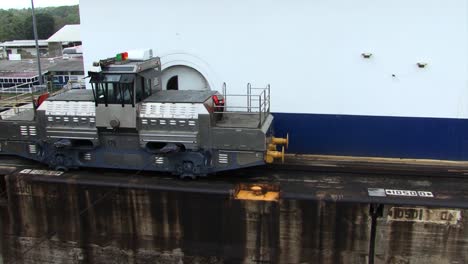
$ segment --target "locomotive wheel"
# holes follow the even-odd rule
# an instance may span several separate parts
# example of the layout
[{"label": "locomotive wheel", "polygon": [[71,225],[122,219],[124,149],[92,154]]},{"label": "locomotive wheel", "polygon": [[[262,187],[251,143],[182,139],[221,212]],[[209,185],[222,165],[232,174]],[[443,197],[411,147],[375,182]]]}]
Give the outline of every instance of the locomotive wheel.
[{"label": "locomotive wheel", "polygon": [[53,163],[54,167],[53,165],[54,170],[59,171],[65,172],[69,170],[65,164],[65,157],[63,155],[59,154],[57,155],[56,155],[54,160]]},{"label": "locomotive wheel", "polygon": [[181,176],[180,174],[180,179],[185,180],[196,180],[197,178],[198,177],[192,174],[182,174]]},{"label": "locomotive wheel", "polygon": [[57,166],[53,169],[56,171],[67,172],[68,170],[68,168],[64,166]]},{"label": "locomotive wheel", "polygon": [[195,173],[197,170],[194,165],[193,162],[189,161],[184,161],[181,166],[177,167],[179,168],[177,169],[180,175],[180,178],[184,180],[194,180],[197,178],[195,174]]}]

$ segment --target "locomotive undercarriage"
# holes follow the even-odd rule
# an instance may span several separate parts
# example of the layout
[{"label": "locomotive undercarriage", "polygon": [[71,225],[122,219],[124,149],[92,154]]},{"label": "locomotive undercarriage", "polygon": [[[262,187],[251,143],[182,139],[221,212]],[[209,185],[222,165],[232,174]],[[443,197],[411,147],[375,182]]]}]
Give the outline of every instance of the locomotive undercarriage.
[{"label": "locomotive undercarriage", "polygon": [[211,173],[263,164],[263,153],[247,151],[197,150],[186,150],[182,148],[178,151],[166,153],[155,153],[155,149],[149,150],[138,145],[138,135],[131,136],[127,135],[103,135],[98,146],[83,144],[81,140],[62,139],[54,140],[15,141],[7,140],[1,142],[1,154],[21,156],[25,158],[32,159],[48,165],[51,169],[64,171],[84,167],[89,167],[132,170],[137,171],[152,171],[167,172],[188,179],[205,176]]}]

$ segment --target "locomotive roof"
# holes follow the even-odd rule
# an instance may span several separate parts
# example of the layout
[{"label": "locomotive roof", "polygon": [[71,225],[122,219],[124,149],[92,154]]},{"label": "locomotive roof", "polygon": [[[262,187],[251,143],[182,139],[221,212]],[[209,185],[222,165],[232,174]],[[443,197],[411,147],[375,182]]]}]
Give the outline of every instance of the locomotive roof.
[{"label": "locomotive roof", "polygon": [[98,63],[101,65],[101,73],[140,73],[145,71],[158,69],[158,73],[160,70],[160,61],[159,57],[155,57],[150,59],[141,61],[142,60],[133,60],[117,61],[113,58],[102,60]]},{"label": "locomotive roof", "polygon": [[[185,90],[165,90],[161,91],[158,91],[149,97],[144,100],[144,102],[174,103],[203,103],[207,100],[213,95],[217,93],[216,91]],[[93,93],[91,89],[83,89],[79,90],[70,90],[66,92],[56,95],[47,99],[50,101],[94,101]]]},{"label": "locomotive roof", "polygon": [[91,89],[81,89],[79,90],[70,90],[66,92],[59,94],[49,98],[48,101],[94,101],[93,93]]},{"label": "locomotive roof", "polygon": [[207,100],[213,95],[217,93],[216,91],[211,91],[189,90],[161,90],[163,91],[158,91],[149,97],[144,100],[144,102],[149,102],[170,103],[203,103]]}]

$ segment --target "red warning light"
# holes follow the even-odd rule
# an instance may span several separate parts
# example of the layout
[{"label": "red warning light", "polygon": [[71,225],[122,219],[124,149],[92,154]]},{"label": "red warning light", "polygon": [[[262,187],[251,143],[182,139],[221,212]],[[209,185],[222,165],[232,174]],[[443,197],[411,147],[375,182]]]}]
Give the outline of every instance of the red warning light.
[{"label": "red warning light", "polygon": [[219,105],[219,99],[217,95],[213,95],[212,97],[215,104],[215,105]]},{"label": "red warning light", "polygon": [[212,97],[215,104],[216,105],[224,105],[224,99],[222,98],[220,99],[217,95],[213,95]]},{"label": "red warning light", "polygon": [[120,53],[116,54],[116,61],[124,61],[128,59],[128,52],[122,52],[124,53]]}]

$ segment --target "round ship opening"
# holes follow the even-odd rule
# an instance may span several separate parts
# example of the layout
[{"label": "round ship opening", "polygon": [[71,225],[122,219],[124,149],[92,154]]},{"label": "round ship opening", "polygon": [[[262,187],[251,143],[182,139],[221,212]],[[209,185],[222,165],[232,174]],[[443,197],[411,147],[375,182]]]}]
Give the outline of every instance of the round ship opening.
[{"label": "round ship opening", "polygon": [[162,71],[162,77],[163,90],[211,90],[210,86],[207,80],[203,74],[197,70],[191,67],[183,65],[175,65],[167,68]]}]

